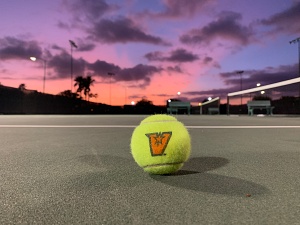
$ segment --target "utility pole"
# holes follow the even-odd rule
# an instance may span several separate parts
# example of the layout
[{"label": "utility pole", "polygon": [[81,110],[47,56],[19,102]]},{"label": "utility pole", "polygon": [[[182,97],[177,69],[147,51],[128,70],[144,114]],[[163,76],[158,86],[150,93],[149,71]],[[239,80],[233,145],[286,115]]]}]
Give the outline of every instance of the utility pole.
[{"label": "utility pole", "polygon": [[72,58],[73,47],[78,48],[78,47],[75,43],[74,41],[70,40],[69,41],[71,48],[71,90],[70,88],[72,94],[73,82],[73,56]]},{"label": "utility pole", "polygon": [[108,74],[110,77],[110,90],[109,93],[110,91],[109,96],[110,106],[111,104],[111,79],[113,75],[116,75],[114,73],[110,72],[108,72]]},{"label": "utility pole", "polygon": [[[241,70],[239,71],[238,71],[235,73],[240,74],[240,89],[242,92],[242,74],[245,72]],[[241,102],[240,105],[241,103],[240,109],[240,113],[242,110],[242,106],[243,96],[241,93]]]},{"label": "utility pole", "polygon": [[43,93],[45,93],[45,87],[46,75],[47,61],[45,59],[41,58],[37,58],[33,56],[31,57],[30,58],[31,61],[36,61],[38,59],[43,61],[44,69],[43,84]]}]

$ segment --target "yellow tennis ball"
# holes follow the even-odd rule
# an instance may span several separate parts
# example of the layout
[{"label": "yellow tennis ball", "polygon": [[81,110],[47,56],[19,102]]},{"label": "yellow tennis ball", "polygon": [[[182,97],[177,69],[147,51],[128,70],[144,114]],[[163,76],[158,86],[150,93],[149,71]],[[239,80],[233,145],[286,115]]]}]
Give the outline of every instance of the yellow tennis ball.
[{"label": "yellow tennis ball", "polygon": [[189,158],[191,150],[191,141],[190,136],[185,126],[174,117],[167,115],[153,115],[144,119],[134,130],[131,139],[131,152],[134,159],[139,166],[143,168],[146,172],[154,174],[170,174],[178,171]]}]

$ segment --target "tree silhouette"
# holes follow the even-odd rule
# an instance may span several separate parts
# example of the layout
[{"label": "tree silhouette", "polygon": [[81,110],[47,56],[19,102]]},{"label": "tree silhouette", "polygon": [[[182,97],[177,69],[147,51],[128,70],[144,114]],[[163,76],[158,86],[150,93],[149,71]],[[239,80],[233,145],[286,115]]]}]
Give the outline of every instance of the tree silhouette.
[{"label": "tree silhouette", "polygon": [[[75,82],[74,86],[76,87],[77,85],[78,87],[76,92],[80,94],[80,98],[81,96],[81,92],[83,91],[85,96],[85,100],[89,100],[90,94],[90,90],[91,92],[90,86],[92,86],[95,81],[91,76],[83,77],[84,76],[79,76],[75,78]],[[93,95],[92,95],[93,97],[95,96]]]},{"label": "tree silhouette", "polygon": [[18,89],[22,91],[26,89],[26,85],[23,83],[21,83],[18,88]]},{"label": "tree silhouette", "polygon": [[84,87],[84,78],[81,76],[79,76],[74,79],[75,82],[74,87],[78,86],[77,90],[75,91],[78,93],[79,93],[81,99],[81,92],[83,91]]},{"label": "tree silhouette", "polygon": [[90,86],[92,86],[95,81],[91,76],[86,76],[88,77],[84,78],[84,87],[83,85],[84,90],[85,100],[88,98],[89,101],[90,93]]},{"label": "tree silhouette", "polygon": [[151,106],[149,107],[153,106],[153,102],[143,98],[143,99],[137,102],[136,105],[137,106],[148,107]]},{"label": "tree silhouette", "polygon": [[80,96],[76,93],[72,93],[71,90],[66,90],[64,91],[59,93],[59,95],[70,98],[76,98]]}]

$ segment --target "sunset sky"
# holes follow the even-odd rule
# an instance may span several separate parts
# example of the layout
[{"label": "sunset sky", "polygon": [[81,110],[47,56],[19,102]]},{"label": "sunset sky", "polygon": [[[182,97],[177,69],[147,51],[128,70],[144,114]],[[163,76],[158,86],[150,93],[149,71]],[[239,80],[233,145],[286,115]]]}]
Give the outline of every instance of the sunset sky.
[{"label": "sunset sky", "polygon": [[[180,99],[197,103],[208,97],[220,97],[224,101],[228,92],[240,91],[240,76],[237,71],[243,70],[243,89],[252,88],[259,82],[263,85],[298,77],[298,44],[289,44],[290,41],[300,37],[300,0],[294,0],[134,0],[25,0],[0,0],[0,84],[16,88],[23,82],[28,89],[43,91],[44,59],[47,66],[45,93],[55,94],[71,89],[71,47],[69,40],[73,40],[79,48],[73,48],[73,77],[91,75],[96,81],[91,89],[91,93],[97,93],[98,97],[91,101],[115,105],[122,105],[145,98],[157,105],[162,105],[170,98],[177,98],[177,91],[181,92]],[[33,56],[39,59],[34,63],[28,59]],[[110,77],[108,73],[116,74]],[[72,87],[73,92],[77,89]]]}]

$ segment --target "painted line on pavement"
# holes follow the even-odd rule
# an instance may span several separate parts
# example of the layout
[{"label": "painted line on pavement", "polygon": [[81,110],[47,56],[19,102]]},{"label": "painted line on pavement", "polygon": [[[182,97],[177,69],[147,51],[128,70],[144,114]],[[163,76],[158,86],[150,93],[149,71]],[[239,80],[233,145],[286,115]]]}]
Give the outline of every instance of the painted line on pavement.
[{"label": "painted line on pavement", "polygon": [[[138,125],[0,125],[0,128],[134,128]],[[185,126],[186,128],[191,129],[282,129],[282,128],[286,129],[290,129],[295,128],[299,130],[300,126],[279,126],[275,125],[277,126]]]},{"label": "painted line on pavement", "polygon": [[137,126],[131,125],[0,125],[0,128],[133,128]]},{"label": "painted line on pavement", "polygon": [[187,128],[194,129],[268,129],[287,128],[300,128],[300,126],[186,126]]}]

